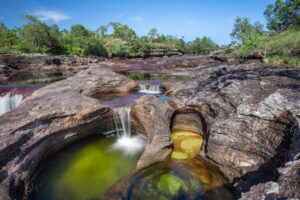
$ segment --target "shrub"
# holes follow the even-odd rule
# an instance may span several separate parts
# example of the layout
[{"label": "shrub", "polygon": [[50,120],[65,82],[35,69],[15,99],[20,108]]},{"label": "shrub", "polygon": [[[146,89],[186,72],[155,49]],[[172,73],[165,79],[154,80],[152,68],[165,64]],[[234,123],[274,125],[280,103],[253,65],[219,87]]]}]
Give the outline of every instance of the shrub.
[{"label": "shrub", "polygon": [[105,48],[99,39],[95,37],[94,33],[86,29],[81,25],[75,25],[71,27],[71,31],[69,32],[65,31],[63,39],[63,43],[65,50],[67,54],[83,56],[91,55],[102,56],[106,56],[107,52]]},{"label": "shrub", "polygon": [[9,50],[15,46],[17,44],[18,40],[15,30],[11,30],[6,27],[3,23],[0,23],[0,50],[5,50],[3,51]]}]

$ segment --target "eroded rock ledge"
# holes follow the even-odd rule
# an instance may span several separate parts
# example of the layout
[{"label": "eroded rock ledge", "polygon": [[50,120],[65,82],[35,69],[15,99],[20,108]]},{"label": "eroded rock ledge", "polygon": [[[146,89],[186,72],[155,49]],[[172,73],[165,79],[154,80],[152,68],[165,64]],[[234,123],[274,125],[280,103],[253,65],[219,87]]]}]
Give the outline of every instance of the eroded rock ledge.
[{"label": "eroded rock ledge", "polygon": [[[186,69],[185,74],[194,78],[189,81],[175,84],[164,84],[168,94],[172,95],[187,106],[198,108],[205,106],[209,106],[207,118],[209,129],[203,154],[217,165],[224,174],[234,185],[237,198],[242,196],[245,200],[248,192],[258,191],[267,197],[267,190],[252,190],[257,184],[269,182],[278,183],[279,189],[272,193],[278,197],[300,198],[299,184],[294,184],[300,181],[299,166],[295,164],[299,158],[300,146],[299,133],[300,99],[300,70],[264,66],[257,64],[225,65],[199,67],[195,69]],[[288,166],[294,166],[288,174],[294,174],[293,178],[288,178],[282,173],[284,165],[289,161]]]},{"label": "eroded rock ledge", "polygon": [[[205,139],[204,148],[198,154],[217,166],[235,188],[237,199],[273,198],[300,198],[300,176],[299,172],[300,138],[299,124],[300,120],[300,70],[265,66],[259,63],[237,64],[207,62],[197,67],[189,68],[176,66],[172,69],[164,70],[165,74],[182,76],[189,80],[173,83],[164,83],[163,87],[169,95],[174,97],[174,101],[166,103],[159,102],[156,98],[151,96],[143,97],[135,102],[133,106],[135,128],[147,134],[148,139],[144,153],[137,165],[137,170],[156,162],[168,159],[172,150],[172,141],[170,135],[170,124],[172,120],[172,114],[177,110],[191,109],[203,116],[205,129]],[[73,77],[47,86],[35,92],[24,101],[17,109],[0,117],[0,193],[4,199],[13,199],[25,193],[28,180],[40,162],[48,156],[58,151],[66,145],[90,135],[99,133],[106,128],[102,126],[112,118],[110,108],[102,105],[100,99],[109,94],[118,94],[136,88],[136,84],[128,79],[105,68],[95,66],[79,73]],[[126,181],[116,187],[111,191],[116,191],[126,185]]]},{"label": "eroded rock ledge", "polygon": [[106,94],[118,94],[136,88],[136,84],[125,77],[99,66],[100,67],[92,67],[79,73],[75,76],[70,78],[47,86],[35,92],[24,100],[21,105],[11,112],[7,113],[0,117],[0,199],[20,199],[20,197],[26,195],[27,188],[29,180],[37,168],[41,161],[67,145],[91,135],[98,134],[106,130],[107,126],[112,119],[112,114],[110,108],[102,105],[99,99]]}]

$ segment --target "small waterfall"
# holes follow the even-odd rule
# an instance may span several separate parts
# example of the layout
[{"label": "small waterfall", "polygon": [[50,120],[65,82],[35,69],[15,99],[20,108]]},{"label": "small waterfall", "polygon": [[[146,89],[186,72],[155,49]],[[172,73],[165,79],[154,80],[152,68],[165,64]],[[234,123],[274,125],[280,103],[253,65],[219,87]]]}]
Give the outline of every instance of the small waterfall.
[{"label": "small waterfall", "polygon": [[145,141],[145,137],[141,135],[132,135],[131,132],[131,107],[127,106],[123,106],[125,107],[119,107],[113,108],[113,113],[115,124],[117,135],[117,140],[112,146],[113,149],[121,150],[124,154],[129,155],[133,155],[139,152],[143,149]]},{"label": "small waterfall", "polygon": [[145,84],[141,84],[139,85],[140,89],[139,92],[149,94],[159,94],[161,93],[160,89],[160,85]]},{"label": "small waterfall", "polygon": [[8,93],[3,96],[0,96],[0,115],[1,115],[12,110],[20,104],[22,100],[23,96],[21,95],[11,95],[11,93]]},{"label": "small waterfall", "polygon": [[117,107],[113,109],[113,112],[116,129],[118,138],[122,137],[123,136],[130,137],[131,135],[131,107],[127,106],[123,106],[125,107]]}]

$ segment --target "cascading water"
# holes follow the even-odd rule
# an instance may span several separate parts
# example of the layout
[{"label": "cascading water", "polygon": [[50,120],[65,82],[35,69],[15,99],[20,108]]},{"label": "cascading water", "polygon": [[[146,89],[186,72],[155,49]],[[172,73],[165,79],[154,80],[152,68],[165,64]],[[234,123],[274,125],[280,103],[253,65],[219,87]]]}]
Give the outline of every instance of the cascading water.
[{"label": "cascading water", "polygon": [[123,136],[128,137],[132,136],[131,135],[131,107],[125,106],[123,107],[117,107],[113,109],[114,118],[117,134],[118,138]]},{"label": "cascading water", "polygon": [[144,145],[145,139],[142,135],[132,135],[131,130],[131,107],[127,106],[123,106],[125,107],[119,107],[113,108],[113,113],[115,125],[117,133],[117,141],[112,145],[113,149],[117,149],[122,151],[123,152],[128,155],[133,155],[139,152],[143,149]]},{"label": "cascading water", "polygon": [[140,93],[153,94],[159,94],[161,93],[160,89],[160,85],[155,85],[141,84],[139,85],[140,89],[139,91]]},{"label": "cascading water", "polygon": [[1,115],[12,110],[16,107],[21,103],[23,97],[21,96],[23,95],[11,95],[11,93],[8,93],[3,96],[0,96],[0,115]]}]

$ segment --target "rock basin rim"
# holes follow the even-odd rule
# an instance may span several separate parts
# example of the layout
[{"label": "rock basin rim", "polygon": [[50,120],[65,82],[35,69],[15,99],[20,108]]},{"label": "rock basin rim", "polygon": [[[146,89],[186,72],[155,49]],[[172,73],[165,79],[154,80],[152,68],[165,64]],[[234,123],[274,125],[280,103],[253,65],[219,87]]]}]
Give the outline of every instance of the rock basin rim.
[{"label": "rock basin rim", "polygon": [[[143,96],[133,102],[132,106],[133,114],[132,124],[136,132],[146,133],[148,139],[144,151],[135,169],[140,170],[155,163],[169,160],[172,150],[171,128],[175,126],[197,132],[201,131],[204,136],[203,148],[199,151],[199,155],[217,167],[234,188],[236,199],[275,198],[300,198],[299,172],[300,134],[299,130],[300,102],[300,71],[295,68],[285,68],[278,66],[269,66],[257,61],[240,62],[236,61],[222,61],[207,57],[201,57],[189,58],[166,58],[154,61],[145,70],[151,73],[157,73],[157,65],[163,66],[158,74],[175,77],[181,76],[183,80],[162,83],[161,88],[174,99],[163,103],[153,96]],[[48,157],[58,152],[65,146],[109,129],[113,119],[111,109],[107,106],[101,104],[103,97],[108,94],[121,94],[137,88],[137,83],[117,73],[132,69],[138,71],[142,61],[133,59],[122,61],[107,61],[91,66],[79,67],[78,73],[70,78],[47,85],[31,94],[13,111],[0,116],[0,193],[2,199],[17,199],[26,192],[30,180],[36,171],[37,166]],[[176,121],[176,116],[183,113],[187,114],[180,119]],[[1,77],[8,75],[0,73]],[[119,195],[113,198],[120,199]],[[112,190],[117,189],[118,184]],[[32,63],[31,67],[37,66]]]}]

